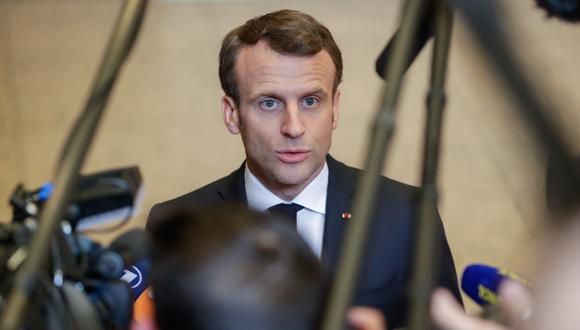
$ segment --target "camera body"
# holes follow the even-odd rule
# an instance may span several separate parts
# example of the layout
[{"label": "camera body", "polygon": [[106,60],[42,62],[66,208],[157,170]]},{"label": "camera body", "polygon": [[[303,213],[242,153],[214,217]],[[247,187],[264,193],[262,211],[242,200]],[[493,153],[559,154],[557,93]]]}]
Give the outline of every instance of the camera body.
[{"label": "camera body", "polygon": [[[100,225],[113,215],[123,223],[133,213],[135,202],[139,197],[141,177],[137,166],[81,176],[78,187],[65,219],[61,220],[60,225],[51,242],[48,266],[37,277],[35,295],[30,302],[22,329],[69,330],[122,330],[129,329],[132,317],[133,293],[128,284],[121,279],[126,268],[136,261],[134,257],[144,258],[147,254],[146,235],[143,231],[135,230],[122,235],[114,241],[110,247],[105,247],[79,233],[79,228],[91,228],[82,222],[89,219],[93,226],[97,218]],[[52,186],[48,184],[34,191],[26,191],[22,185],[17,186],[10,199],[13,216],[12,223],[0,224],[0,312],[2,317],[6,306],[11,302],[6,300],[10,293],[16,272],[26,260],[30,242],[38,227],[38,215],[42,210],[44,202],[50,198]]]}]

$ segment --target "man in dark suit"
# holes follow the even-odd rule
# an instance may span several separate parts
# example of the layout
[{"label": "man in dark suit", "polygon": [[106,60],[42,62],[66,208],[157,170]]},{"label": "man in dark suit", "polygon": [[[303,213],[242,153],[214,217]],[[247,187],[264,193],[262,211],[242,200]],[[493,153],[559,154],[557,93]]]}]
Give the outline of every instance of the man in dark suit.
[{"label": "man in dark suit", "polygon": [[[342,61],[341,54],[329,31],[312,17],[298,11],[282,10],[254,18],[227,34],[223,41],[219,59],[219,73],[224,95],[222,99],[223,119],[227,129],[233,134],[241,134],[247,159],[237,171],[213,183],[173,200],[154,206],[147,225],[153,228],[166,211],[182,205],[203,207],[229,201],[239,201],[258,211],[277,210],[290,215],[298,231],[332,275],[339,258],[340,247],[348,222],[356,220],[356,215],[349,214],[359,171],[335,160],[328,155],[333,131],[338,123],[340,92],[338,88],[342,74]],[[416,188],[385,178],[381,178],[378,207],[354,303],[380,308],[386,315],[389,328],[403,325],[406,312],[406,290],[409,280],[409,264],[414,214],[413,199]],[[455,269],[442,227],[440,226],[441,261],[437,284],[449,288],[459,297]]]}]

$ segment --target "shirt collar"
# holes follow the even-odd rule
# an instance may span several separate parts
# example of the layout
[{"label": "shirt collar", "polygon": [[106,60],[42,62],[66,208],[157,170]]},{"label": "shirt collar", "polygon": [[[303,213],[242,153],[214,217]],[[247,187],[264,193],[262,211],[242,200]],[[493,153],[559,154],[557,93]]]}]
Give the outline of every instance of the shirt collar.
[{"label": "shirt collar", "polygon": [[263,211],[279,203],[296,203],[310,210],[325,215],[329,171],[326,162],[320,173],[290,202],[286,202],[274,194],[258,180],[258,178],[249,170],[248,166],[245,166],[244,175],[246,194],[249,207],[258,211]]}]

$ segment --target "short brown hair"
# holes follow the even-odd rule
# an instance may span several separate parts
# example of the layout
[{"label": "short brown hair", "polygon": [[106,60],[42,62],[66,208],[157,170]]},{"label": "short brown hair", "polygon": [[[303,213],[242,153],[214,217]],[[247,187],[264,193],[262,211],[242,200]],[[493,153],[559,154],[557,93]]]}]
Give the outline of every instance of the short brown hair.
[{"label": "short brown hair", "polygon": [[328,52],[335,65],[335,78],[333,92],[336,90],[342,78],[342,55],[329,30],[312,17],[299,11],[286,9],[269,13],[249,20],[244,24],[228,33],[223,40],[219,56],[219,75],[222,88],[227,95],[233,98],[235,102],[239,105],[239,93],[236,80],[235,67],[237,56],[243,48],[257,44],[261,40],[265,40],[271,49],[281,54],[301,56],[313,56],[323,49]]}]

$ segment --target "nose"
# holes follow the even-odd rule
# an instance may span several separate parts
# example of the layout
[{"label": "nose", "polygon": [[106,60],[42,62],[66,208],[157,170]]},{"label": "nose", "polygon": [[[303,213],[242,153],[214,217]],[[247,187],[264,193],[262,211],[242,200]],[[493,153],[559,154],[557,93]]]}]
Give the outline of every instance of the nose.
[{"label": "nose", "polygon": [[292,138],[297,138],[303,135],[305,131],[305,128],[303,124],[300,112],[297,106],[290,106],[286,108],[286,109],[281,129],[281,133],[285,136]]}]

